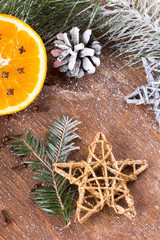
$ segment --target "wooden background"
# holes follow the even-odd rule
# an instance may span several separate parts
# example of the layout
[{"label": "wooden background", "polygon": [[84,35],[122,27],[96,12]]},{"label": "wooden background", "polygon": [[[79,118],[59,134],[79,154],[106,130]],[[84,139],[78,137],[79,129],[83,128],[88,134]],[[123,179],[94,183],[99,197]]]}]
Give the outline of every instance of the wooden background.
[{"label": "wooden background", "polygon": [[[101,59],[102,63],[94,75],[89,75],[80,80],[71,80],[65,79],[64,75],[51,68],[52,64],[50,63],[44,88],[36,100],[25,110],[9,116],[0,117],[0,209],[5,211],[10,223],[5,226],[2,214],[0,211],[0,239],[11,240],[102,240],[119,240],[123,239],[128,240],[156,240],[160,239],[160,194],[159,190],[160,178],[160,136],[157,130],[158,126],[151,106],[143,106],[127,105],[125,101],[124,96],[132,92],[136,87],[141,85],[146,82],[145,75],[142,71],[138,71],[128,67],[121,70],[121,68],[125,63],[119,59],[109,58],[108,49],[104,49]],[[75,116],[82,123],[78,130],[82,138],[80,151],[73,154],[69,159],[78,161],[86,159],[88,152],[88,145],[93,141],[95,134],[99,131],[104,132],[108,140],[113,146],[113,153],[117,159],[124,159],[128,158],[148,160],[150,167],[138,177],[138,180],[129,184],[130,193],[134,196],[137,213],[137,218],[133,221],[124,216],[117,215],[114,211],[106,206],[97,214],[92,217],[83,225],[73,222],[74,216],[74,212],[72,215],[72,222],[68,228],[63,228],[64,224],[62,217],[47,216],[46,212],[42,212],[34,202],[28,192],[33,186],[36,180],[31,179],[31,169],[25,168],[21,165],[22,160],[20,158],[11,156],[9,147],[6,146],[5,136],[11,135],[22,134],[25,128],[30,129],[39,137],[43,138],[47,129],[48,124],[56,120],[62,113],[71,117]]]}]

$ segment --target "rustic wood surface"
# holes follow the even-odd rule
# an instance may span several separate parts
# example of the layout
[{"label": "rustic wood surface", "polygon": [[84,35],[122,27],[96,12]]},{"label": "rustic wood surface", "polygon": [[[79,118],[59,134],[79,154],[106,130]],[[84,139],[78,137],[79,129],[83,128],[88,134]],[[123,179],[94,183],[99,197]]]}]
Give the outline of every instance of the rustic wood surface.
[{"label": "rustic wood surface", "polygon": [[[102,63],[94,75],[85,76],[82,80],[69,80],[52,68],[52,66],[49,62],[49,69],[44,88],[36,100],[25,110],[9,116],[4,116],[0,117],[0,209],[4,211],[5,215],[9,219],[9,223],[5,224],[4,217],[0,211],[0,239],[11,240],[85,240],[119,240],[123,239],[128,240],[156,240],[160,239],[160,196],[159,192],[160,176],[160,136],[157,130],[158,128],[153,111],[151,106],[143,106],[127,105],[123,97],[133,91],[137,86],[141,86],[146,81],[144,73],[140,70],[135,70],[129,67],[121,69],[124,64],[123,60],[110,58],[108,53],[108,49],[103,49],[102,59]],[[31,177],[31,169],[21,166],[22,159],[10,155],[10,148],[6,146],[7,140],[6,136],[13,135],[22,134],[25,128],[33,131],[39,137],[43,138],[49,124],[62,114],[69,115],[70,117],[74,116],[82,122],[79,130],[82,140],[79,144],[81,148],[80,151],[73,154],[69,159],[78,161],[86,159],[88,152],[88,145],[93,141],[95,134],[99,131],[104,132],[108,140],[113,146],[113,152],[117,160],[129,158],[138,159],[147,159],[150,167],[138,177],[138,180],[133,182],[128,185],[131,193],[134,196],[137,213],[136,219],[133,221],[124,216],[117,215],[114,211],[106,206],[82,225],[78,223],[74,223],[74,213],[72,214],[71,223],[68,228],[64,228],[64,223],[62,217],[47,216],[46,212],[42,212],[34,202],[29,194],[30,190],[36,182]]]}]

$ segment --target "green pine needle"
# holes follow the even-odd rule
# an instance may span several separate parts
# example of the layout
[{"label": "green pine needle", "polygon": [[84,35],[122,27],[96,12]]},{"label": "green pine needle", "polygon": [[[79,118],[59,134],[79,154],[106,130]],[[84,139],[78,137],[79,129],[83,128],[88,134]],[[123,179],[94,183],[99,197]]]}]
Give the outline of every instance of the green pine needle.
[{"label": "green pine needle", "polygon": [[46,145],[42,144],[40,140],[30,131],[29,132],[25,131],[24,138],[12,137],[15,141],[15,142],[8,144],[14,148],[13,154],[19,156],[24,156],[33,154],[36,158],[36,160],[25,160],[24,163],[27,163],[30,167],[35,168],[31,171],[35,174],[32,176],[34,179],[41,180],[44,186],[39,188],[32,191],[31,194],[36,194],[37,196],[33,198],[42,210],[47,212],[53,215],[62,215],[65,220],[65,224],[68,225],[70,220],[70,214],[73,209],[71,207],[73,200],[75,192],[73,192],[69,186],[68,181],[54,171],[53,162],[65,162],[70,153],[75,150],[80,148],[74,145],[74,140],[80,137],[74,132],[77,130],[77,125],[81,123],[68,117],[62,116],[62,118],[57,120],[55,123],[51,124],[49,128],[50,132],[46,136]]}]

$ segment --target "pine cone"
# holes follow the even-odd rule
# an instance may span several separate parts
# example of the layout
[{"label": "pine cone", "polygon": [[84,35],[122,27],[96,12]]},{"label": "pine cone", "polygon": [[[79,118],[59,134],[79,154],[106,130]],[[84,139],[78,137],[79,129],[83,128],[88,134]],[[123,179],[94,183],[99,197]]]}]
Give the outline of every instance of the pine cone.
[{"label": "pine cone", "polygon": [[95,73],[96,68],[94,68],[100,65],[100,59],[96,56],[94,55],[100,55],[101,51],[101,47],[99,42],[95,40],[92,34],[92,30],[89,29],[84,32],[82,36],[78,35],[80,30],[76,27],[75,27],[70,30],[69,34],[65,33],[59,33],[57,36],[57,40],[54,41],[54,45],[55,47],[56,48],[51,51],[52,56],[56,58],[54,65],[53,63],[54,68],[59,68],[60,72],[65,72],[68,77],[76,77],[81,78],[84,74],[86,72],[89,74]]}]

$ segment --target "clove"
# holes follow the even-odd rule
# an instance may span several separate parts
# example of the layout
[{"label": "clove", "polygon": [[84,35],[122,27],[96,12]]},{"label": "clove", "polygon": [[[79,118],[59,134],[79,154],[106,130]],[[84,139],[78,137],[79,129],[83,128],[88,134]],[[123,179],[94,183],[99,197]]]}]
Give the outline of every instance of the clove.
[{"label": "clove", "polygon": [[36,183],[38,184],[34,184],[30,189],[30,192],[35,191],[33,190],[39,189],[37,188],[41,186],[41,183]]},{"label": "clove", "polygon": [[23,164],[16,165],[11,168],[13,170],[20,170],[26,168],[27,168],[28,165],[25,163],[21,163]]},{"label": "clove", "polygon": [[5,136],[4,139],[3,137],[0,143],[0,148],[5,146],[10,139],[9,136]]},{"label": "clove", "polygon": [[1,212],[3,217],[4,223],[4,225],[8,225],[10,222],[10,221],[7,215],[5,210],[2,210]]}]

